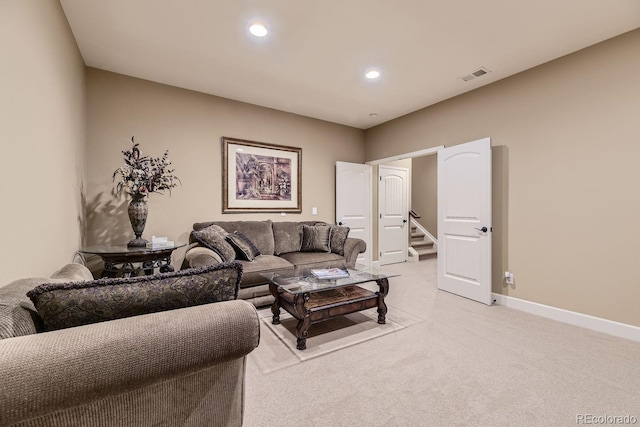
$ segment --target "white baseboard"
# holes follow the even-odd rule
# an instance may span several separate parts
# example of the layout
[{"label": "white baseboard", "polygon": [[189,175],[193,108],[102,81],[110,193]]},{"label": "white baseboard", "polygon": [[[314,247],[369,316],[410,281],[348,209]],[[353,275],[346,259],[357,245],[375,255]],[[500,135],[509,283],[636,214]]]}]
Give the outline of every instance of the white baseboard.
[{"label": "white baseboard", "polygon": [[640,342],[640,327],[613,321],[584,314],[541,304],[507,296],[494,293],[492,295],[496,304],[522,311],[565,323],[585,328],[623,338],[635,341]]}]

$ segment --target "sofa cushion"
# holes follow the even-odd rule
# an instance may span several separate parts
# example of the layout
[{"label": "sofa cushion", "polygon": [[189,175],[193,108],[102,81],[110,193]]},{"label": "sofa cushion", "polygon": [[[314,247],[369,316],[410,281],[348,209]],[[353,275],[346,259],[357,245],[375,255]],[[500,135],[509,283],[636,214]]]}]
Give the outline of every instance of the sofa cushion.
[{"label": "sofa cushion", "polygon": [[330,237],[331,227],[325,226],[313,226],[303,225],[302,229],[303,231],[301,252],[331,252],[330,243]]},{"label": "sofa cushion", "polygon": [[236,299],[242,274],[242,265],[236,261],[200,268],[189,269],[176,272],[129,278],[114,278],[77,282],[55,283],[46,283],[29,291],[27,295],[33,302],[44,324],[45,330],[53,330],[150,313],[215,302]]},{"label": "sofa cushion", "polygon": [[234,231],[236,232],[227,234],[226,239],[231,245],[235,250],[236,254],[236,258],[240,260],[252,261],[261,254],[258,249],[248,237],[239,231]]},{"label": "sofa cushion", "polygon": [[318,252],[294,252],[281,255],[281,257],[295,266],[294,271],[296,275],[307,273],[305,270],[313,268],[346,268],[346,261],[344,257],[334,253]]},{"label": "sofa cushion", "polygon": [[300,251],[302,243],[302,224],[298,222],[273,222],[273,231],[275,248],[274,253],[276,255],[280,255],[285,253],[296,252]]},{"label": "sofa cushion", "polygon": [[207,248],[211,249],[219,255],[223,261],[233,261],[236,257],[236,252],[234,248],[226,239],[227,231],[216,225],[211,225],[200,230],[191,232],[192,239],[196,241]]},{"label": "sofa cushion", "polygon": [[199,230],[213,224],[220,226],[229,233],[239,231],[249,237],[256,246],[262,255],[274,255],[274,239],[271,220],[267,220],[265,221],[221,221],[200,223],[196,223],[192,226],[194,230]]},{"label": "sofa cushion", "polygon": [[243,275],[240,287],[243,288],[254,286],[258,284],[262,284],[269,283],[267,279],[261,276],[261,273],[267,273],[279,271],[290,272],[294,272],[294,266],[284,258],[272,255],[261,255],[256,257],[253,262],[243,261],[239,261],[243,267]]}]

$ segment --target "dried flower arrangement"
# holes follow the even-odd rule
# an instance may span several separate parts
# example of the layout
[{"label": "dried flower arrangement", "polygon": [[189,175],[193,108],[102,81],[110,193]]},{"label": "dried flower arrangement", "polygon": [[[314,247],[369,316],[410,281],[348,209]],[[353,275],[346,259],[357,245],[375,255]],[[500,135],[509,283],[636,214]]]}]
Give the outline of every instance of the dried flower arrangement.
[{"label": "dried flower arrangement", "polygon": [[163,194],[164,189],[170,191],[180,182],[179,178],[174,175],[174,169],[170,168],[171,162],[168,158],[168,150],[159,158],[155,158],[147,156],[142,156],[139,148],[139,144],[134,141],[133,135],[131,141],[132,146],[130,150],[122,151],[124,157],[125,165],[117,169],[113,174],[113,181],[119,174],[120,178],[115,189],[118,192],[124,191],[133,197],[143,197],[151,193],[156,193]]}]

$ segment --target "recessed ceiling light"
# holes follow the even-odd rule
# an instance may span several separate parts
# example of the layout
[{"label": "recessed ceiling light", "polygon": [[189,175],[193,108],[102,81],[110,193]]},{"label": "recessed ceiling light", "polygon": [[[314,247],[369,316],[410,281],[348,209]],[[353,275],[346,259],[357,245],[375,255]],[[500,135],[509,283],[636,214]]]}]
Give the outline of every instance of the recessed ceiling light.
[{"label": "recessed ceiling light", "polygon": [[378,114],[376,113],[371,113],[368,115],[372,118],[374,118],[378,116]]},{"label": "recessed ceiling light", "polygon": [[380,71],[373,69],[368,71],[367,71],[365,75],[368,79],[375,79],[379,78],[381,74]]},{"label": "recessed ceiling light", "polygon": [[263,24],[257,23],[253,24],[249,27],[249,29],[250,33],[257,37],[262,37],[266,36],[268,32],[266,28]]}]

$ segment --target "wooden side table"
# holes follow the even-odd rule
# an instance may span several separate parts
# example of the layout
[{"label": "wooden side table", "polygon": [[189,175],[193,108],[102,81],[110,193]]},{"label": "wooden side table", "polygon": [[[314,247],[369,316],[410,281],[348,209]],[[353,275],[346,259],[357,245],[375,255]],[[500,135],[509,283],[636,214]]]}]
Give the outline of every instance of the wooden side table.
[{"label": "wooden side table", "polygon": [[154,249],[142,247],[128,247],[124,245],[117,246],[103,245],[84,247],[79,252],[85,254],[98,255],[104,262],[104,269],[102,273],[102,277],[128,277],[135,276],[138,269],[134,264],[141,264],[141,269],[148,275],[154,273],[155,268],[158,268],[160,272],[171,272],[175,270],[171,264],[171,255],[174,250],[186,246],[186,242],[169,248],[160,248]]}]

